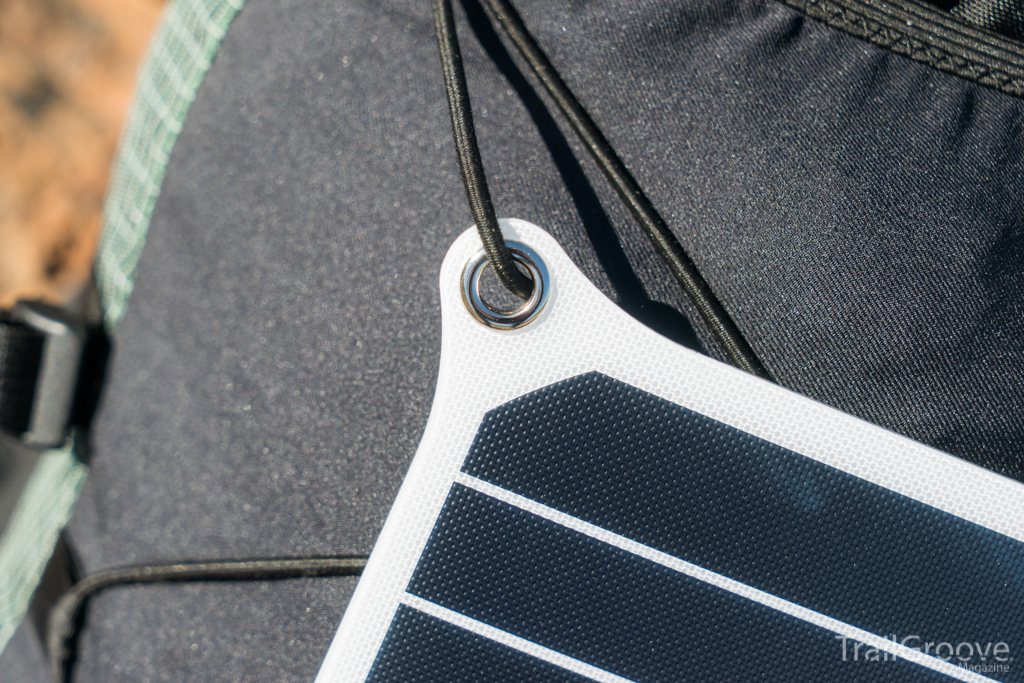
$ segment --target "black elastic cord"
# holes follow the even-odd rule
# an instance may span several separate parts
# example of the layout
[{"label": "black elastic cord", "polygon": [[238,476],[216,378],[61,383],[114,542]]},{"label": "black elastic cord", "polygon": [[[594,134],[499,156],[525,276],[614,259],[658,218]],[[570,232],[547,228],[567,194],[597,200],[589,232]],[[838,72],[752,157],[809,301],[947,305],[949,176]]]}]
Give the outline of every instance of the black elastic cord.
[{"label": "black elastic cord", "polygon": [[770,376],[667,225],[595,123],[565,83],[523,23],[521,17],[507,0],[483,0],[545,88],[654,246],[695,307],[732,364],[750,373],[766,378]]},{"label": "black elastic cord", "polygon": [[70,653],[69,644],[76,630],[76,622],[85,601],[99,590],[117,585],[148,583],[202,581],[242,581],[318,577],[357,576],[361,574],[367,560],[365,555],[319,558],[276,558],[234,561],[200,561],[154,564],[109,570],[88,576],[77,583],[57,602],[50,615],[48,641],[51,669],[55,683],[66,683]]},{"label": "black elastic cord", "polygon": [[457,38],[455,23],[450,0],[432,0],[433,11],[444,74],[457,156],[471,212],[490,262],[498,278],[507,289],[523,300],[528,299],[533,289],[533,282],[519,271],[501,233],[488,188],[476,137],[467,85]]}]

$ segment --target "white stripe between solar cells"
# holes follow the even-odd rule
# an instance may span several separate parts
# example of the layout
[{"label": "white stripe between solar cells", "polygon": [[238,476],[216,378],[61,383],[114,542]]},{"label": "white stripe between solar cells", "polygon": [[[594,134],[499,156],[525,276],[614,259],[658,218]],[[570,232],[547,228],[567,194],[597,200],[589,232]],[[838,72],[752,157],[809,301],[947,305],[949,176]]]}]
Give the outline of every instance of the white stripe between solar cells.
[{"label": "white stripe between solar cells", "polygon": [[564,669],[569,670],[601,683],[634,683],[628,679],[613,674],[530,641],[501,630],[406,592],[402,599],[403,604],[449,623],[537,658]]},{"label": "white stripe between solar cells", "polygon": [[915,650],[801,606],[654,549],[521,496],[461,472],[455,477],[457,482],[486,495],[633,554],[807,622],[936,671],[962,681],[974,683],[994,680]]}]

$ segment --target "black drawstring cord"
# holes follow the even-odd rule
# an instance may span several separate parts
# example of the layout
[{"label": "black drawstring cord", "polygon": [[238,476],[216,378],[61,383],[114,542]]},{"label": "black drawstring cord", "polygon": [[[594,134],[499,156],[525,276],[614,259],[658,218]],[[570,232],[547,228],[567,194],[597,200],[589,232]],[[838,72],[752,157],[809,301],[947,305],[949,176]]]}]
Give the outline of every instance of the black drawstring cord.
[{"label": "black drawstring cord", "polygon": [[547,91],[643,230],[699,312],[703,320],[733,365],[755,375],[771,378],[678,241],[598,127],[565,83],[523,23],[521,18],[508,0],[483,0]]},{"label": "black drawstring cord", "polygon": [[432,0],[433,12],[444,75],[457,156],[471,212],[492,267],[502,284],[520,299],[527,300],[533,291],[533,283],[518,270],[501,233],[488,188],[476,137],[467,85],[456,32],[455,23],[450,0]]},{"label": "black drawstring cord", "polygon": [[268,580],[311,577],[356,576],[361,574],[367,560],[365,555],[316,558],[271,558],[255,560],[223,561],[219,560],[164,563],[121,568],[101,572],[85,577],[69,589],[55,605],[50,615],[47,644],[54,683],[66,683],[69,673],[68,666],[71,655],[69,644],[76,631],[76,622],[85,601],[99,590],[117,585],[148,583],[202,581],[235,581]]},{"label": "black drawstring cord", "polygon": [[[516,11],[507,0],[484,0],[486,5],[543,85],[616,191],[698,311],[702,319],[732,364],[750,373],[767,379],[771,378],[728,314],[660,215],[590,116],[562,79],[527,29]],[[501,278],[501,268],[511,269],[521,277],[517,269],[501,255],[493,256],[487,240],[493,240],[495,253],[501,250],[507,253],[495,220],[473,127],[470,105],[456,37],[450,0],[433,0],[433,5],[457,150],[470,205],[493,266]],[[518,291],[506,283],[509,289],[521,297]]]}]

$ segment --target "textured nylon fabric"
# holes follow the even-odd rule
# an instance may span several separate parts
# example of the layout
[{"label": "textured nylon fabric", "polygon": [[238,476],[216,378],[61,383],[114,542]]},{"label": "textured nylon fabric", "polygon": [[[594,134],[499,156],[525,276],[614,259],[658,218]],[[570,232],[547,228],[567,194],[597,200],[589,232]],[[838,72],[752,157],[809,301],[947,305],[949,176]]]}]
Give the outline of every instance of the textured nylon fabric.
[{"label": "textured nylon fabric", "polygon": [[0,655],[0,669],[3,673],[4,679],[21,683],[53,683],[43,644],[43,640],[31,622],[27,620],[20,624]]},{"label": "textured nylon fabric", "polygon": [[[118,329],[104,404],[94,435],[93,469],[68,534],[87,572],[152,559],[368,552],[375,539],[427,420],[441,334],[435,279],[448,244],[471,223],[456,165],[429,13],[425,3],[316,0],[251,0],[232,25],[181,130],[163,182],[127,314]],[[1021,259],[1024,206],[1024,102],[890,54],[766,0],[616,3],[520,2],[523,18],[641,183],[775,378],[793,389],[997,471],[1021,477]],[[705,338],[660,261],[475,10],[459,26],[482,151],[499,215],[523,217],[549,230],[596,285],[639,319],[680,341]],[[89,613],[75,681],[130,681],[145,664],[152,680],[224,681],[225,651],[195,669],[177,656],[146,666],[144,649],[175,641],[178,624],[142,618],[128,606]],[[181,592],[181,615],[198,613],[211,632],[263,635],[268,628],[225,609],[242,599]],[[315,671],[330,639],[326,630],[283,671]],[[504,359],[512,373],[526,359]]]},{"label": "textured nylon fabric", "polygon": [[1019,0],[963,0],[952,9],[952,14],[981,27],[1007,36],[1015,39],[1024,41],[1024,4]]},{"label": "textured nylon fabric", "polygon": [[933,68],[1017,97],[1024,96],[1024,43],[978,27],[945,11],[956,1],[938,0],[932,4],[910,0],[895,3],[884,0],[780,0],[808,17],[897,54],[919,62]]},{"label": "textured nylon fabric", "polygon": [[243,681],[255,683],[307,683],[315,677],[324,642],[330,639],[355,586],[355,578],[332,578],[283,580],[270,582],[220,582],[118,587],[107,589],[89,601],[84,618],[89,626],[81,635],[73,680],[188,681]]}]

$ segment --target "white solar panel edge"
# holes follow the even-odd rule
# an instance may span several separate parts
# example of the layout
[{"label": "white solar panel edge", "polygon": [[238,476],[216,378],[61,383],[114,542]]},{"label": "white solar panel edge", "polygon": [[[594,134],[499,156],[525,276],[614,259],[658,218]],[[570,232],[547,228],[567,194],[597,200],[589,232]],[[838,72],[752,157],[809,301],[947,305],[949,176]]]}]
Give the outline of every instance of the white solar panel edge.
[{"label": "white solar panel edge", "polygon": [[[517,397],[572,376],[596,371],[736,428],[913,499],[1024,542],[1024,517],[1014,512],[1024,508],[1024,485],[783,389],[677,345],[633,320],[593,287],[551,237],[537,226],[515,219],[501,219],[505,237],[531,245],[545,261],[552,278],[549,304],[538,320],[520,331],[500,332],[483,327],[469,316],[461,299],[460,277],[466,262],[481,246],[473,230],[457,238],[444,262],[440,278],[443,324],[441,364],[435,401],[423,440],[364,574],[319,673],[315,683],[358,683],[366,678],[437,517],[485,413]],[[961,668],[955,677],[961,680],[989,680]],[[493,361],[508,358],[505,366]]]}]

